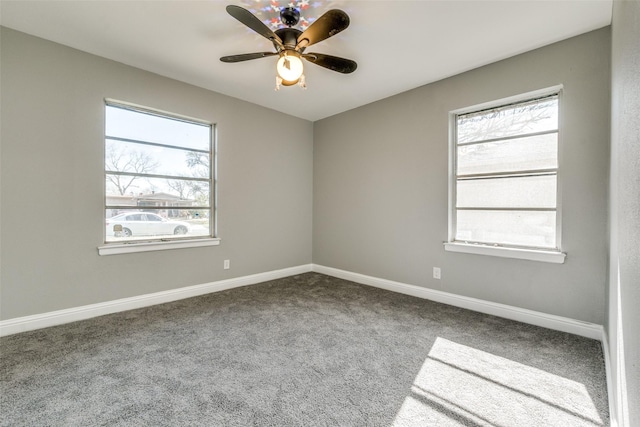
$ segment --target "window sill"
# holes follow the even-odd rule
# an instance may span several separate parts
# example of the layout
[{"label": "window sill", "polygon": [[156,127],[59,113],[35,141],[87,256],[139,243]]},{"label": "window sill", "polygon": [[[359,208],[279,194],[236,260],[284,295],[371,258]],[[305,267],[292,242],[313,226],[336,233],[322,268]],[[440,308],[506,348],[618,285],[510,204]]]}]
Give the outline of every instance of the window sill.
[{"label": "window sill", "polygon": [[207,238],[205,239],[200,239],[180,240],[164,242],[143,242],[121,243],[106,244],[97,248],[99,255],[112,255],[129,253],[155,251],[198,247],[211,246],[216,246],[220,244],[220,238]]},{"label": "window sill", "polygon": [[565,262],[566,253],[549,250],[543,250],[523,249],[499,247],[477,244],[472,244],[456,242],[445,242],[444,247],[446,251],[484,255],[527,260],[561,264]]}]

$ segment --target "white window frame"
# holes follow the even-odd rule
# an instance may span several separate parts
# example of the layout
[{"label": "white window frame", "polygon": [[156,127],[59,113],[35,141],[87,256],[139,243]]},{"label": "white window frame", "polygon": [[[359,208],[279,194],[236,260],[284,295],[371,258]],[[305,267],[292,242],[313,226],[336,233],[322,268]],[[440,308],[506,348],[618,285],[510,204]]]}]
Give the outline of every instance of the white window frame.
[{"label": "white window frame", "polygon": [[[450,111],[449,116],[449,166],[448,241],[444,243],[445,251],[502,257],[563,264],[567,255],[562,252],[562,213],[561,198],[562,179],[561,138],[563,126],[562,101],[563,94],[561,85],[552,87],[456,110]],[[457,176],[457,119],[459,115],[467,114],[493,108],[498,108],[512,104],[522,103],[536,99],[554,95],[558,97],[558,156],[556,204],[556,249],[522,247],[507,245],[463,242],[456,240],[457,209],[456,204]]]},{"label": "white window frame", "polygon": [[[209,183],[209,189],[210,231],[208,236],[185,238],[178,238],[167,240],[155,239],[118,242],[106,242],[105,228],[106,214],[106,190],[103,185],[103,215],[101,223],[104,244],[98,247],[98,255],[111,255],[131,253],[211,246],[216,246],[220,244],[217,228],[218,224],[217,216],[217,132],[216,124],[203,120],[164,111],[122,101],[107,98],[104,101],[105,113],[108,106],[117,107],[170,119],[209,126],[211,128],[210,135],[210,163],[211,167]],[[106,132],[103,132],[103,150],[106,145]],[[103,172],[106,176],[107,172],[103,161]]]}]

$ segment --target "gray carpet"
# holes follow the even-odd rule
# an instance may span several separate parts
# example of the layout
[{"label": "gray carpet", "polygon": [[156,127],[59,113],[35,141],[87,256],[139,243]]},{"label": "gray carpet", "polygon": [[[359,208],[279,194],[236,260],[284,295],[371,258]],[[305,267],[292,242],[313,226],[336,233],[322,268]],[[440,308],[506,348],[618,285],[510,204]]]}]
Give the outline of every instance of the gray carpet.
[{"label": "gray carpet", "polygon": [[315,273],[310,273],[161,305],[0,338],[1,426],[16,426],[510,426],[603,426],[609,424],[603,357],[600,342],[340,280]]}]

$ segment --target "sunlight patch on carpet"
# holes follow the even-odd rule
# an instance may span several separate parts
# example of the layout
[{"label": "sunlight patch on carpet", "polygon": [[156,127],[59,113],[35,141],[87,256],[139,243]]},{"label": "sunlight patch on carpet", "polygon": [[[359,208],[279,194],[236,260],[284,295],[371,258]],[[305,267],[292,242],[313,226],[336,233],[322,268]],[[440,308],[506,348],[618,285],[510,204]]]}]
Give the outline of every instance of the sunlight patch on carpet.
[{"label": "sunlight patch on carpet", "polygon": [[603,422],[586,388],[583,384],[501,357],[438,337],[432,347],[394,421],[396,427],[412,425],[470,425],[503,427],[516,425],[541,426],[603,426]]}]

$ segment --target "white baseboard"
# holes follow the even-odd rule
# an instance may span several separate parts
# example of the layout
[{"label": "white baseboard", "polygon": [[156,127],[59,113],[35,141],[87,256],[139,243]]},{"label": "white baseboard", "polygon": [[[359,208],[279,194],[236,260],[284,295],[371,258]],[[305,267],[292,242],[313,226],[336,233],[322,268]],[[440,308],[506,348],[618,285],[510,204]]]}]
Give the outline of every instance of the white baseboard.
[{"label": "white baseboard", "polygon": [[201,295],[254,284],[312,271],[312,265],[308,264],[284,269],[197,285],[115,300],[34,315],[27,316],[0,321],[0,336],[4,336],[91,318],[103,315],[165,303]]},{"label": "white baseboard", "polygon": [[573,334],[602,341],[604,333],[602,325],[600,325],[516,307],[458,295],[450,293],[373,277],[334,268],[313,264],[313,271],[355,282],[438,302],[479,312],[518,321],[525,323]]},{"label": "white baseboard", "polygon": [[154,293],[28,316],[0,321],[0,336],[4,336],[91,318],[103,315],[150,306],[267,281],[312,271],[388,290],[497,316],[603,341],[603,327],[599,325],[567,318],[449,293],[360,274],[314,264],[309,264],[278,270]]},{"label": "white baseboard", "polygon": [[610,421],[610,427],[623,427],[618,422],[617,412],[618,414],[617,405],[616,392],[614,388],[613,379],[614,372],[611,362],[611,353],[607,334],[605,331],[602,336],[602,342],[601,342],[603,353],[607,386]]}]

